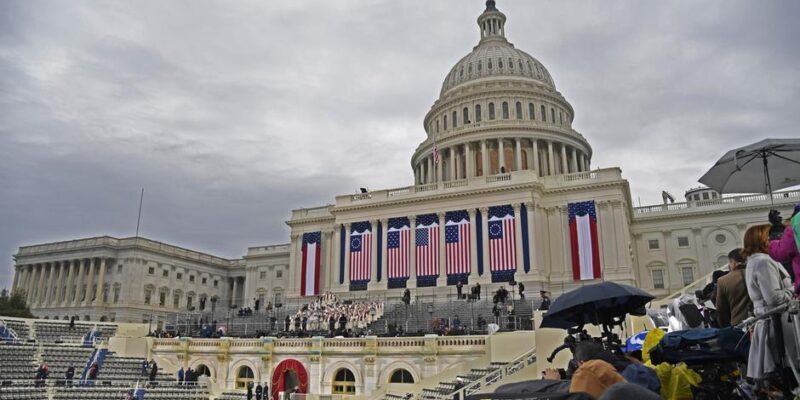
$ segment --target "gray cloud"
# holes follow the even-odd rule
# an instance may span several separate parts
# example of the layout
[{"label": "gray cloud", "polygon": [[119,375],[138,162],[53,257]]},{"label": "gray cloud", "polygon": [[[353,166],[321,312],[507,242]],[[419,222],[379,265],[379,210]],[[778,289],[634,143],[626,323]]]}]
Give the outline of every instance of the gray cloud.
[{"label": "gray cloud", "polygon": [[[12,255],[19,245],[99,234],[131,235],[135,227],[139,187],[146,187],[143,235],[231,258],[241,256],[247,246],[286,241],[285,221],[291,208],[325,204],[361,185],[380,188],[410,185],[409,155],[423,138],[422,118],[436,98],[446,72],[477,43],[476,19],[483,1],[336,1],[70,2],[15,0],[0,2],[0,227],[0,253],[5,259],[0,270],[0,287],[10,284]],[[787,0],[767,2],[730,1],[692,2],[540,2],[504,0],[497,5],[508,15],[509,40],[544,62],[578,115],[574,125],[594,144],[594,166],[621,166],[635,197],[646,203],[659,201],[663,188],[680,195],[726,150],[764,137],[796,137],[796,105],[800,99],[798,28],[793,19],[800,11],[800,4]]]}]

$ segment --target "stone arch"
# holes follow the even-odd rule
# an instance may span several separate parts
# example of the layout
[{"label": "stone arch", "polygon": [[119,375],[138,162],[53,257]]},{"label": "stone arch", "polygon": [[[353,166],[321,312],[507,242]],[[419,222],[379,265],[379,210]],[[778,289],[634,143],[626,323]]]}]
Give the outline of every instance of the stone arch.
[{"label": "stone arch", "polygon": [[261,371],[252,361],[245,359],[238,361],[234,363],[229,367],[228,380],[233,383],[233,386],[235,389],[238,378],[240,372],[243,367],[249,368],[253,373],[253,382],[261,382]]},{"label": "stone arch", "polygon": [[403,361],[395,361],[383,368],[379,376],[378,383],[381,385],[389,382],[391,377],[394,372],[400,369],[405,369],[411,374],[414,379],[415,383],[419,383],[421,379],[419,373],[415,367],[411,364],[407,362]]},{"label": "stone arch", "polygon": [[337,361],[326,368],[323,374],[323,382],[329,385],[333,380],[335,373],[339,370],[343,368],[349,369],[354,375],[356,380],[355,383],[357,387],[364,385],[364,381],[361,372],[357,366],[349,362],[345,361]]},{"label": "stone arch", "polygon": [[215,363],[208,359],[202,358],[198,358],[200,359],[196,359],[191,363],[190,363],[189,367],[199,372],[199,367],[204,366],[208,369],[209,373],[211,379],[216,379],[217,374],[216,367]]}]

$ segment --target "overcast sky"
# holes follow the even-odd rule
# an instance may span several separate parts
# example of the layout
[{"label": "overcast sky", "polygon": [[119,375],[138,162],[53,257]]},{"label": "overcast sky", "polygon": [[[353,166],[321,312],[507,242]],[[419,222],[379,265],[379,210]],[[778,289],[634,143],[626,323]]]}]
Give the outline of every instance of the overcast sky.
[{"label": "overcast sky", "polygon": [[[438,96],[442,81],[452,65],[471,50],[480,36],[475,20],[484,8],[482,0],[103,1],[4,0],[0,6],[0,287],[11,285],[13,254],[20,245],[108,234],[120,237],[134,235],[140,187],[146,187],[141,235],[229,258],[241,257],[249,246],[288,242],[287,219],[292,208],[322,205],[358,187],[385,188],[411,185],[410,155],[424,136],[422,119]],[[798,137],[800,1],[560,1],[498,0],[498,8],[506,14],[508,40],[543,62],[576,112],[575,126],[594,147],[593,167],[619,166],[631,185],[635,203],[658,203],[663,189],[680,197],[725,150],[769,137]]]}]

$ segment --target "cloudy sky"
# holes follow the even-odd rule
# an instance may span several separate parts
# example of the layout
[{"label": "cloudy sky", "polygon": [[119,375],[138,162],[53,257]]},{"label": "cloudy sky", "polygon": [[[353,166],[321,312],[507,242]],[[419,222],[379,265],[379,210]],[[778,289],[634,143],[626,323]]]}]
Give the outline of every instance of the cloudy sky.
[{"label": "cloudy sky", "polygon": [[[0,287],[11,285],[13,254],[20,245],[106,234],[121,237],[134,234],[140,187],[146,187],[141,234],[151,238],[231,258],[242,256],[248,246],[288,241],[285,222],[292,208],[321,205],[358,187],[384,188],[411,185],[410,153],[423,138],[422,118],[438,95],[441,82],[451,66],[478,42],[476,19],[483,9],[483,0],[128,1],[71,1],[5,0],[0,7]],[[768,137],[797,137],[800,92],[799,1],[560,1],[498,0],[498,7],[508,15],[507,32],[512,43],[542,61],[576,111],[575,126],[594,146],[594,167],[620,166],[630,182],[635,202],[656,203],[665,189],[679,196],[727,149]]]}]

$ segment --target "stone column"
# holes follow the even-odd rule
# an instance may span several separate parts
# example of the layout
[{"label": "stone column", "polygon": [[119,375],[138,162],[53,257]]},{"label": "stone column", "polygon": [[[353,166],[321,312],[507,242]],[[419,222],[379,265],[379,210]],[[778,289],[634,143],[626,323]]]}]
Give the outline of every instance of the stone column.
[{"label": "stone column", "polygon": [[446,243],[445,232],[445,213],[440,211],[437,215],[439,226],[439,276],[437,280],[437,287],[446,287],[446,254],[445,247]]},{"label": "stone column", "polygon": [[320,283],[319,294],[324,293],[330,285],[330,280],[329,276],[333,274],[332,249],[333,236],[335,235],[335,231],[325,230],[322,233],[324,244],[324,256],[321,256],[320,275],[318,278]]},{"label": "stone column", "polygon": [[300,256],[297,252],[297,248],[296,244],[300,234],[291,231],[290,236],[290,248],[288,272],[288,282],[289,280],[286,296],[288,297],[301,296],[297,282],[299,282],[299,276],[301,268],[298,268]]},{"label": "stone column", "polygon": [[[458,150],[456,150],[456,154],[455,171],[456,169],[455,178],[456,180],[465,178],[464,177],[464,173],[462,171],[463,163],[461,158],[461,154],[459,154]],[[456,146],[452,149],[457,149],[461,146]]]},{"label": "stone column", "polygon": [[83,275],[85,266],[84,264],[85,260],[80,258],[79,260],[75,260],[77,269],[74,278],[74,287],[73,289],[74,293],[74,297],[70,302],[73,307],[77,307],[80,300],[80,295],[82,284]]},{"label": "stone column", "polygon": [[95,276],[97,267],[97,263],[95,257],[88,260],[89,264],[88,273],[86,281],[86,292],[84,302],[84,306],[91,306],[92,302],[92,293],[94,281]]},{"label": "stone column", "polygon": [[67,265],[67,261],[59,261],[58,287],[54,303],[55,305],[60,306],[62,303],[62,299],[65,294],[66,286],[65,288],[66,282],[65,275],[67,271],[68,267]]},{"label": "stone column", "polygon": [[514,212],[515,219],[514,223],[515,229],[515,246],[516,252],[515,257],[517,269],[517,272],[524,271],[524,254],[522,246],[523,241],[522,238],[521,208],[520,203],[513,203],[512,205]]},{"label": "stone column", "polygon": [[449,168],[450,172],[449,180],[452,181],[457,179],[456,174],[457,174],[456,165],[456,160],[455,147],[451,147],[447,150],[449,150],[449,159],[450,157]]},{"label": "stone column", "polygon": [[586,156],[584,156],[584,169],[585,171],[589,171],[590,169],[590,159]]},{"label": "stone column", "polygon": [[49,265],[49,273],[46,291],[45,293],[44,302],[46,306],[49,306],[53,300],[54,294],[54,285],[57,281],[55,279],[56,264],[59,262],[50,262]]},{"label": "stone column", "polygon": [[534,139],[532,141],[533,164],[533,169],[537,171],[537,175],[541,176],[542,175],[540,170],[539,163],[539,155],[538,140]]},{"label": "stone column", "polygon": [[488,156],[487,151],[486,140],[481,140],[481,152],[482,172],[483,176],[487,176],[489,175],[488,168]]},{"label": "stone column", "polygon": [[32,306],[33,300],[33,294],[36,282],[38,282],[37,277],[37,269],[35,264],[31,264],[27,266],[29,268],[28,277],[27,287],[26,291],[27,303]]},{"label": "stone column", "polygon": [[516,166],[515,170],[520,171],[518,170],[522,170],[522,154],[521,143],[520,138],[515,138],[515,158]]},{"label": "stone column", "polygon": [[329,272],[327,289],[331,290],[335,287],[339,287],[339,277],[338,273],[339,269],[340,247],[341,241],[342,243],[341,232],[342,224],[334,224],[334,230],[332,236],[332,249],[330,253],[331,255],[329,261]]},{"label": "stone column", "polygon": [[[504,143],[504,139],[500,138],[499,140],[498,138],[498,173],[499,173],[505,168]],[[505,172],[508,172],[507,168]]]},{"label": "stone column", "polygon": [[410,231],[410,235],[409,266],[409,281],[407,287],[416,287],[416,260],[415,256],[416,230],[415,221],[416,223],[416,215],[412,215],[408,217],[409,221]]},{"label": "stone column", "polygon": [[350,281],[350,244],[351,224],[346,222],[345,227],[345,233],[346,231],[345,238],[345,278],[344,283],[345,287],[345,291],[349,291]]},{"label": "stone column", "polygon": [[444,174],[443,173],[444,154],[440,154],[439,161],[438,163],[434,163],[434,167],[436,172],[436,182],[442,182]]},{"label": "stone column", "polygon": [[65,307],[72,303],[70,303],[70,295],[72,291],[75,270],[76,268],[75,261],[73,260],[66,261],[67,265],[68,275],[67,273],[66,287],[64,291],[64,297],[61,302],[61,306]]},{"label": "stone column", "polygon": [[534,229],[537,226],[534,220],[535,216],[533,202],[525,202],[527,217],[528,244],[529,250],[530,273],[535,274],[537,270],[536,256],[538,252],[537,239]]},{"label": "stone column", "polygon": [[426,181],[425,183],[428,184],[432,183],[434,179],[434,175],[433,158],[432,156],[428,156],[430,157],[426,157],[427,162]]},{"label": "stone column", "polygon": [[103,304],[103,299],[104,287],[105,275],[107,267],[107,258],[101,258],[100,261],[99,272],[97,284],[97,288],[95,294],[95,304]]},{"label": "stone column", "polygon": [[469,284],[471,285],[475,283],[471,281],[477,279],[478,276],[477,271],[477,266],[478,262],[477,255],[477,246],[478,248],[476,229],[476,212],[474,208],[470,208],[466,211],[468,211],[470,223],[470,267]]},{"label": "stone column", "polygon": [[[234,305],[240,308],[244,305],[237,303],[238,291],[238,277],[233,277],[232,280],[232,288],[231,303],[232,307]],[[290,270],[292,267],[294,266],[290,266]]]},{"label": "stone column", "polygon": [[45,281],[46,265],[47,264],[43,263],[38,265],[40,270],[37,283],[38,287],[36,295],[36,301],[35,303],[39,306],[43,305],[45,297],[44,295],[45,287]]},{"label": "stone column", "polygon": [[465,170],[466,174],[465,178],[469,179],[476,176],[474,165],[474,161],[471,147],[469,143],[464,143],[465,165]]},{"label": "stone column", "polygon": [[382,238],[383,242],[379,250],[381,253],[381,262],[378,266],[381,272],[381,283],[379,289],[388,289],[388,270],[386,267],[388,264],[387,256],[388,250],[387,251],[388,233],[388,219],[380,219],[381,225]]},{"label": "stone column", "polygon": [[561,144],[561,162],[562,174],[566,174],[569,172],[568,167],[567,157],[566,146],[563,144]]},{"label": "stone column", "polygon": [[14,293],[17,291],[17,287],[21,278],[20,276],[21,274],[21,270],[20,266],[16,265],[15,266],[14,270],[14,274],[11,292]]},{"label": "stone column", "polygon": [[579,172],[578,168],[577,159],[577,152],[575,148],[571,148],[571,172],[576,173],[574,172]]},{"label": "stone column", "polygon": [[555,173],[555,165],[553,149],[553,144],[552,140],[547,142],[548,148],[547,146],[548,160],[548,175],[554,175]]},{"label": "stone column", "polygon": [[[490,277],[489,254],[488,224],[488,207],[480,207],[482,222],[482,241],[481,246],[483,250],[482,258],[484,270],[484,277]],[[488,295],[488,288],[481,289]],[[483,281],[487,281],[487,279],[482,279]],[[483,292],[481,295],[484,296]]]},{"label": "stone column", "polygon": [[[369,285],[373,287],[376,283],[377,271],[377,253],[382,250],[376,248],[377,242],[377,226],[378,220],[371,220],[370,222],[372,229],[372,239],[370,259],[370,276]],[[384,239],[385,242],[385,236]]]}]

